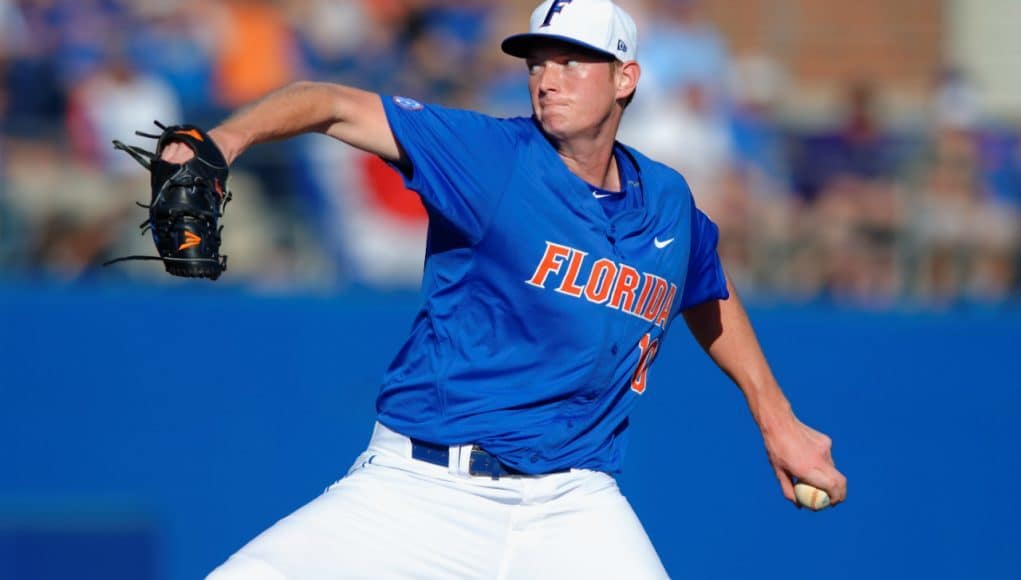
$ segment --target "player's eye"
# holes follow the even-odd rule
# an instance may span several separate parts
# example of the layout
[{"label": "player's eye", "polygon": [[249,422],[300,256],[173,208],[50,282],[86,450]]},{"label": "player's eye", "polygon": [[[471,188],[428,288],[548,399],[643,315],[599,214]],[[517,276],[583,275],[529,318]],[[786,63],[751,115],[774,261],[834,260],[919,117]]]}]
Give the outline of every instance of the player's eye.
[{"label": "player's eye", "polygon": [[529,63],[528,66],[529,74],[534,75],[538,74],[542,71],[544,67],[541,63]]},{"label": "player's eye", "polygon": [[566,68],[571,69],[577,69],[581,64],[581,62],[576,60],[571,59],[573,60],[568,60],[565,64]]}]

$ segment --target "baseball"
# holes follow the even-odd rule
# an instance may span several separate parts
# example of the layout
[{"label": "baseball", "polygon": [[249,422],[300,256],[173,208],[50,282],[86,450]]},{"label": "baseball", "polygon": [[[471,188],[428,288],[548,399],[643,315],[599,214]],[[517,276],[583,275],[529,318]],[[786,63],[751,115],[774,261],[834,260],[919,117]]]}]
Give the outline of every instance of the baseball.
[{"label": "baseball", "polygon": [[814,511],[822,510],[830,505],[830,498],[826,492],[808,484],[799,482],[795,484],[794,489],[796,498],[799,504]]}]

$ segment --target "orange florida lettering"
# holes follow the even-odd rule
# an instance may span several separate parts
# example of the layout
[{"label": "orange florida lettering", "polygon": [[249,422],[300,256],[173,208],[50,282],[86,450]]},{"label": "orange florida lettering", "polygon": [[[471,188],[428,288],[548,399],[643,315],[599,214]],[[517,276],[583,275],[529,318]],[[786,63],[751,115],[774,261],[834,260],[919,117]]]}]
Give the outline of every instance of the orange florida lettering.
[{"label": "orange florida lettering", "polygon": [[631,313],[639,317],[644,310],[651,288],[654,284],[654,280],[659,278],[652,274],[646,273],[644,275],[645,279],[642,285],[642,291]]},{"label": "orange florida lettering", "polygon": [[585,287],[585,297],[591,302],[601,304],[606,302],[612,289],[614,280],[617,273],[617,266],[610,260],[604,258],[597,261],[593,267]]},{"label": "orange florida lettering", "polygon": [[569,256],[573,250],[570,248],[550,242],[546,242],[547,246],[543,257],[530,280],[527,281],[528,284],[539,287],[545,287],[547,277],[552,273],[558,274],[565,258]]},{"label": "orange florida lettering", "polygon": [[658,278],[655,281],[652,295],[644,312],[640,316],[649,321],[655,320],[659,314],[664,300],[667,294],[667,284],[665,280]]},{"label": "orange florida lettering", "polygon": [[553,290],[571,297],[602,305],[651,322],[660,327],[665,327],[669,320],[671,310],[676,293],[676,285],[654,274],[640,272],[632,266],[604,258],[588,263],[588,253],[568,246],[547,241],[545,249],[531,277],[524,282],[534,287]]},{"label": "orange florida lettering", "polygon": [[663,301],[663,305],[655,323],[657,326],[662,327],[669,321],[669,316],[676,293],[676,285],[671,284],[669,294],[666,300]]},{"label": "orange florida lettering", "polygon": [[557,291],[576,297],[581,297],[584,288],[576,284],[579,271],[584,259],[587,254],[577,250],[573,250],[567,272],[562,281]]},{"label": "orange florida lettering", "polygon": [[630,266],[622,264],[619,270],[618,278],[614,287],[613,296],[609,305],[612,308],[630,311],[635,298],[635,291],[638,287],[641,279],[639,272],[634,268]]}]

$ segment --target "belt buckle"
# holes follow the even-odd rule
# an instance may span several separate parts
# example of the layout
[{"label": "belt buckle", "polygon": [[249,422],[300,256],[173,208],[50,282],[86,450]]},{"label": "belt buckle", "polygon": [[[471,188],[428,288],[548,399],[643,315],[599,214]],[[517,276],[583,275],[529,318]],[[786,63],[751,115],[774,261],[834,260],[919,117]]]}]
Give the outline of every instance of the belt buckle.
[{"label": "belt buckle", "polygon": [[477,446],[473,446],[470,454],[469,465],[469,475],[476,476],[490,476],[493,480],[497,480],[502,476],[511,475],[511,472],[494,456]]}]

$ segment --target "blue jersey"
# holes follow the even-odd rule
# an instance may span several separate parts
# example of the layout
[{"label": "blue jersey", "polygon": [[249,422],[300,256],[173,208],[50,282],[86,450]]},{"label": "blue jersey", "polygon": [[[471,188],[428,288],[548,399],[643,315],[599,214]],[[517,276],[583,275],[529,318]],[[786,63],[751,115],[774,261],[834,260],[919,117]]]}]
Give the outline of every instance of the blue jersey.
[{"label": "blue jersey", "polygon": [[380,422],[408,436],[445,445],[476,443],[511,467],[532,474],[567,468],[585,468],[613,473],[620,470],[627,441],[629,413],[646,388],[646,373],[672,320],[682,309],[728,295],[717,251],[718,229],[696,206],[684,179],[676,172],[618,143],[615,153],[625,193],[617,199],[572,174],[532,118],[497,119],[473,112],[423,105],[404,97],[382,98],[391,129],[411,164],[404,177],[408,188],[418,191],[430,218],[420,307],[408,338],[387,371],[376,403]]}]

